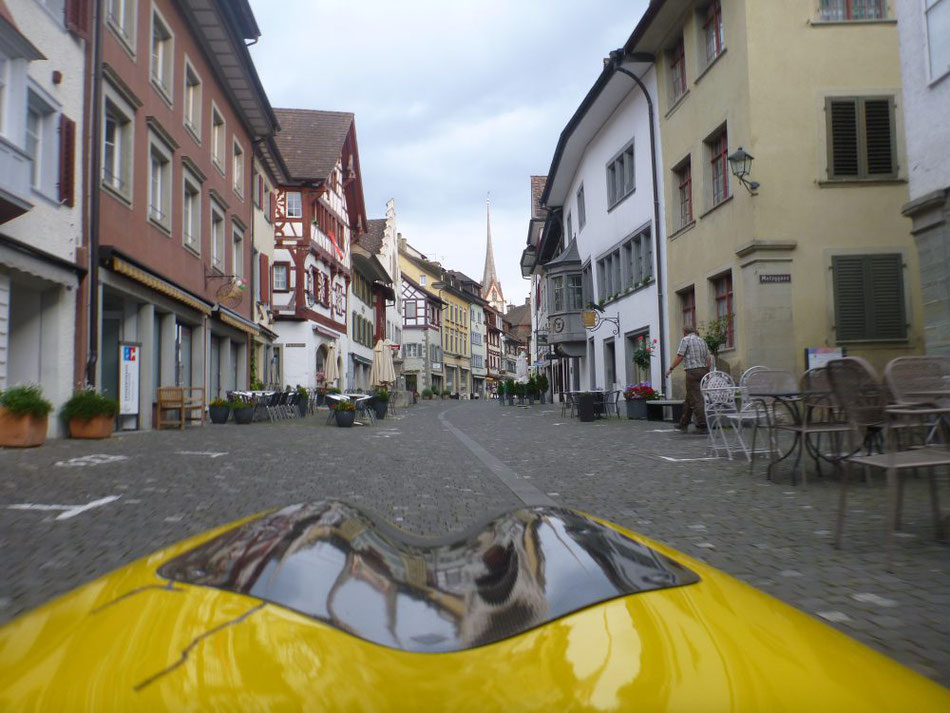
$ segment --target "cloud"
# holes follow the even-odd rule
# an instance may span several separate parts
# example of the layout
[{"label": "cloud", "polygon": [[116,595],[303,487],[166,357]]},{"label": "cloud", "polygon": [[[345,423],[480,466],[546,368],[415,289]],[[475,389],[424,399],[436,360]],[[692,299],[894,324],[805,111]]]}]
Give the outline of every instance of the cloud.
[{"label": "cloud", "polygon": [[422,252],[446,255],[446,265],[480,280],[484,261],[486,192],[492,194],[492,226],[498,272],[509,301],[521,302],[528,285],[520,278],[519,258],[525,242],[530,208],[530,175],[547,173],[559,134],[600,72],[604,55],[625,42],[646,6],[646,0],[591,0],[587,2],[536,0],[401,0],[360,0],[344,3],[321,0],[284,0],[280,3],[250,0],[263,36],[250,50],[273,106],[354,111],[369,217],[382,217],[388,197],[396,198],[398,228]]}]

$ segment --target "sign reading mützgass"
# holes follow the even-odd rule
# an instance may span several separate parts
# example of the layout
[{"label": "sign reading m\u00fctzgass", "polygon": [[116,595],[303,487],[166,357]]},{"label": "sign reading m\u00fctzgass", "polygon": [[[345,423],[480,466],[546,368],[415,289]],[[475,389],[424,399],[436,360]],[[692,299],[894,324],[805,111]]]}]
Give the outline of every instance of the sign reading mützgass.
[{"label": "sign reading m\u00fctzgass", "polygon": [[791,283],[791,274],[760,274],[759,277],[760,284],[781,283]]}]

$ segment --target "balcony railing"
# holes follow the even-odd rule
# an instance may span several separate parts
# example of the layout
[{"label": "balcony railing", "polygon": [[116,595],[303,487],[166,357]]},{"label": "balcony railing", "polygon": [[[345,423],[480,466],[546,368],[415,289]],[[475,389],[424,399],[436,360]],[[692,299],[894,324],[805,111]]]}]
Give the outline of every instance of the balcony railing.
[{"label": "balcony railing", "polygon": [[0,136],[0,201],[3,205],[2,214],[14,217],[27,211],[32,207],[31,194],[32,160],[19,148]]},{"label": "balcony railing", "polygon": [[311,241],[322,251],[327,254],[345,268],[349,271],[350,265],[349,245],[339,235],[335,242],[322,232],[316,223],[311,223]]}]

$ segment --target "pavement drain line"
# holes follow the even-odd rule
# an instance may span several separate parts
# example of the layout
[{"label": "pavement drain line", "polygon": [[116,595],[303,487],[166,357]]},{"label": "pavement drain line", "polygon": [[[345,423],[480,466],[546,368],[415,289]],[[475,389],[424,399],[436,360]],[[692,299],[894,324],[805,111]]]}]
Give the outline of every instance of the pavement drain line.
[{"label": "pavement drain line", "polygon": [[445,417],[445,412],[441,412],[438,417],[439,421],[489,470],[527,506],[553,506],[558,505],[554,500],[527,482],[520,476],[482,446],[448,421]]}]

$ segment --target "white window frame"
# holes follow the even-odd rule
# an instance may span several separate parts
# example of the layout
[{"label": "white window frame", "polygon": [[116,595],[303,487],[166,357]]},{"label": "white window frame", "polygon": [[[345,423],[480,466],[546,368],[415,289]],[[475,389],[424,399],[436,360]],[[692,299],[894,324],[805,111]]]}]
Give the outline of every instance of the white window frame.
[{"label": "white window frame", "polygon": [[[950,42],[950,35],[944,37],[942,42],[934,40],[931,34],[931,17],[939,12],[950,13],[950,0],[924,0],[924,12],[923,24],[926,37],[928,72],[929,80],[932,84],[950,73],[950,50],[948,46]],[[934,68],[934,52],[942,48],[947,63],[942,67]]]},{"label": "white window frame", "polygon": [[633,139],[631,139],[607,162],[606,169],[607,194],[608,212],[636,190],[636,176],[635,165],[636,153]]},{"label": "white window frame", "polygon": [[172,195],[172,170],[173,152],[158,135],[150,130],[148,146],[148,176],[147,209],[149,221],[171,235]]},{"label": "white window frame", "polygon": [[234,278],[244,278],[245,274],[245,265],[243,261],[244,253],[244,249],[245,231],[236,221],[232,221],[231,239],[232,257],[232,269],[231,273]]},{"label": "white window frame", "polygon": [[[224,157],[226,149],[227,124],[223,114],[212,99],[211,106],[211,154],[212,162],[217,170],[224,176],[226,172]],[[215,121],[220,118],[220,122]]]},{"label": "white window frame", "polygon": [[226,255],[226,211],[215,201],[211,199],[209,214],[209,234],[211,250],[211,268],[224,274]]},{"label": "white window frame", "polygon": [[[31,157],[31,185],[33,190],[52,200],[58,200],[59,162],[59,103],[30,80],[26,94],[27,99],[23,128],[24,139],[23,148]],[[29,115],[36,114],[37,120],[34,139],[35,146],[31,152]]]},{"label": "white window frame", "polygon": [[[286,217],[297,219],[302,218],[302,194],[298,191],[288,191],[286,194]],[[297,196],[298,200],[296,204],[298,210],[294,212],[291,212],[291,196]]]},{"label": "white window frame", "polygon": [[0,135],[6,136],[5,121],[8,110],[8,88],[10,80],[9,78],[11,63],[11,59],[4,53],[0,50]]},{"label": "white window frame", "polygon": [[[202,100],[203,94],[203,81],[190,59],[185,54],[183,76],[183,125],[200,145],[201,139]],[[190,99],[189,95],[192,86],[197,86],[197,96],[195,102]],[[190,82],[189,75],[192,75],[196,82]]]},{"label": "white window frame", "polygon": [[[151,16],[149,71],[151,84],[166,101],[170,105],[172,104],[173,88],[175,45],[175,38],[169,24],[153,2]],[[156,32],[159,28],[166,36],[161,43],[160,52],[161,56],[158,62],[160,74],[156,72]]]},{"label": "white window frame", "polygon": [[234,193],[243,199],[245,192],[245,158],[246,154],[243,147],[235,136],[232,141],[232,186]]},{"label": "white window frame", "polygon": [[578,233],[582,232],[586,224],[586,211],[584,186],[581,182],[576,194],[577,207],[578,225]]},{"label": "white window frame", "polygon": [[[103,87],[102,124],[103,128],[102,153],[102,168],[101,185],[112,194],[131,205],[133,201],[134,176],[133,163],[135,124],[135,110],[106,82]],[[107,165],[106,156],[106,140],[107,116],[111,113],[121,119],[114,144],[118,159],[118,174],[108,169],[116,167]],[[108,176],[117,180],[108,180]]]},{"label": "white window frame", "polygon": [[[286,292],[290,290],[290,271],[289,266],[285,263],[279,263],[271,266],[271,285],[272,291]],[[282,274],[283,280],[279,285],[277,278],[278,271]]]},{"label": "white window frame", "polygon": [[137,11],[137,0],[107,0],[105,10],[107,26],[111,29],[124,48],[134,57],[136,49]]},{"label": "white window frame", "polygon": [[[182,173],[182,242],[184,247],[200,255],[201,251],[201,227],[202,184],[192,172],[183,168]],[[191,212],[191,216],[188,215],[189,194],[194,195],[194,207]],[[191,241],[187,238],[191,234]],[[189,187],[194,190],[189,192]],[[189,216],[191,224],[189,227]]]}]

